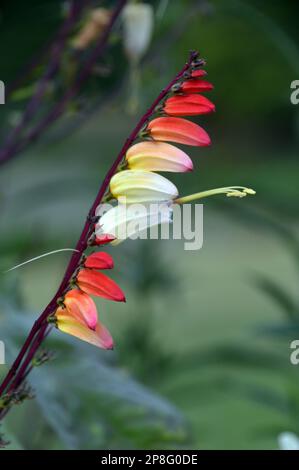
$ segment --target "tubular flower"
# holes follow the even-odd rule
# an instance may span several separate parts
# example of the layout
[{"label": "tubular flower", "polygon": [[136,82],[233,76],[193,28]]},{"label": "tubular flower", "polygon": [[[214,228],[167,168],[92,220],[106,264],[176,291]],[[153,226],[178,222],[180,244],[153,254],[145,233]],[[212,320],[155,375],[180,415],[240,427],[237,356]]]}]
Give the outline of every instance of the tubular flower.
[{"label": "tubular flower", "polygon": [[77,283],[80,289],[87,294],[98,296],[110,300],[121,302],[125,302],[125,295],[117,284],[110,278],[104,274],[96,271],[92,269],[83,269],[79,271],[77,278]]},{"label": "tubular flower", "polygon": [[73,289],[68,291],[64,299],[64,304],[67,310],[71,316],[75,319],[84,323],[91,329],[95,329],[98,319],[96,306],[92,298],[83,292],[77,289]]},{"label": "tubular flower", "polygon": [[148,124],[148,129],[152,138],[159,141],[170,141],[193,146],[209,146],[211,142],[210,138],[206,131],[198,125],[185,119],[174,117],[161,117],[153,120]]},{"label": "tubular flower", "polygon": [[107,244],[112,242],[115,240],[115,236],[107,232],[103,234],[96,236],[92,239],[91,238],[90,245],[93,246],[99,246]]},{"label": "tubular flower", "polygon": [[106,232],[112,233],[116,236],[111,245],[116,245],[128,238],[134,238],[135,235],[149,228],[162,224],[168,224],[171,222],[172,214],[171,204],[164,203],[160,204],[155,204],[131,205],[119,204],[105,213],[101,218],[96,227],[96,234],[99,235]]},{"label": "tubular flower", "polygon": [[170,144],[162,142],[145,141],[133,145],[128,151],[126,155],[126,159],[129,169],[134,170],[158,171],[177,172],[185,172],[192,171],[193,167],[192,161],[186,153],[174,146]]},{"label": "tubular flower", "polygon": [[79,321],[69,313],[68,309],[66,308],[59,307],[55,314],[56,324],[58,329],[63,332],[69,334],[89,343],[98,347],[105,349],[113,349],[113,340],[109,332],[105,326],[98,321],[94,329],[90,329],[83,321]]},{"label": "tubular flower", "polygon": [[[116,301],[125,301],[125,297],[119,286],[111,279],[107,276],[95,270],[104,269],[112,269],[114,265],[112,257],[109,254],[102,252],[93,253],[83,259],[78,272],[74,281],[78,287],[67,291],[63,299],[59,300],[59,305],[54,315],[55,322],[58,329],[104,349],[113,349],[113,340],[108,330],[99,322],[96,305],[90,295],[93,295]],[[110,242],[116,238],[112,236],[101,235],[95,238],[105,242]]]},{"label": "tubular flower", "polygon": [[209,82],[204,80],[198,79],[192,79],[188,81],[185,81],[181,86],[181,90],[185,93],[194,93],[213,90],[212,89],[214,88],[212,84]]},{"label": "tubular flower", "polygon": [[191,77],[194,78],[199,78],[203,77],[207,75],[207,72],[206,71],[202,69],[197,69],[199,70],[195,70],[191,72]]},{"label": "tubular flower", "polygon": [[112,257],[107,253],[103,252],[99,252],[97,253],[93,253],[87,257],[83,265],[87,268],[100,269],[98,270],[105,269],[111,269],[114,267],[114,263]]},{"label": "tubular flower", "polygon": [[215,105],[209,100],[204,96],[193,94],[188,95],[179,95],[168,98],[165,103],[164,108],[165,113],[169,115],[176,116],[188,116],[206,114],[215,111]]},{"label": "tubular flower", "polygon": [[110,193],[117,199],[122,198],[127,203],[151,202],[164,201],[174,199],[178,196],[178,191],[175,185],[161,175],[147,171],[139,170],[126,170],[120,172],[113,176],[110,183]]}]

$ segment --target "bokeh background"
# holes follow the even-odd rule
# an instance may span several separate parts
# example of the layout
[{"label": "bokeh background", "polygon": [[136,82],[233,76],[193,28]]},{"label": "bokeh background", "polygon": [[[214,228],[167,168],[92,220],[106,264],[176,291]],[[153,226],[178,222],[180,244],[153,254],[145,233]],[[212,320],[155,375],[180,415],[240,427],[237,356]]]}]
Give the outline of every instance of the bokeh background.
[{"label": "bokeh background", "polygon": [[[204,245],[200,251],[184,251],[182,241],[128,241],[110,250],[115,260],[114,277],[126,292],[127,305],[99,302],[100,316],[113,334],[116,344],[115,352],[104,352],[54,331],[47,343],[47,348],[55,352],[55,359],[33,371],[30,382],[36,398],[14,407],[1,429],[10,441],[9,449],[193,448],[206,449],[278,449],[281,432],[299,433],[299,368],[290,363],[290,342],[299,338],[299,299],[298,182],[299,108],[290,102],[290,83],[299,78],[298,5],[294,1],[214,0],[148,0],[154,11],[154,29],[150,43],[137,65],[133,66],[123,48],[123,22],[119,20],[110,37],[107,51],[95,64],[80,90],[68,104],[62,117],[0,167],[0,271],[47,251],[74,246],[90,205],[105,174],[130,131],[146,108],[184,63],[190,49],[198,49],[207,62],[208,77],[216,87],[210,96],[217,106],[217,113],[197,119],[210,133],[213,143],[211,148],[190,150],[196,167],[193,173],[171,177],[183,194],[219,186],[244,185],[256,189],[257,196],[242,200],[214,197],[204,203]],[[24,111],[49,63],[47,51],[69,8],[68,3],[50,0],[9,1],[0,2],[0,77],[9,92],[5,105],[1,105],[1,148],[7,147],[7,136],[21,121]],[[0,339],[5,341],[7,364],[11,362],[34,320],[53,295],[63,275],[69,254],[61,253],[38,261],[14,272],[0,275]],[[47,82],[46,92],[29,127],[37,124],[72,84],[94,43],[75,50],[74,42],[95,7],[114,8],[114,1],[87,1],[81,20],[76,23],[65,43],[59,67]],[[0,375],[4,375],[6,367],[0,365]]]}]

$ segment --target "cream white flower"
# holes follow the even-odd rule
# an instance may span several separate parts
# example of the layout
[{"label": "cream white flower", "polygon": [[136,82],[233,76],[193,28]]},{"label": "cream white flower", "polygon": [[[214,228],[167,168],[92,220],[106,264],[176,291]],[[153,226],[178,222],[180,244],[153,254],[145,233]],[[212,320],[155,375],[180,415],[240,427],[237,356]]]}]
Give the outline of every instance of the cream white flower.
[{"label": "cream white flower", "polygon": [[115,199],[125,198],[127,204],[134,203],[160,202],[174,200],[178,195],[178,191],[175,185],[166,178],[158,174],[147,171],[139,170],[126,170],[118,173],[113,176],[110,183],[110,191]]},{"label": "cream white flower", "polygon": [[152,227],[162,224],[167,224],[171,223],[172,215],[172,208],[170,204],[166,203],[154,203],[150,204],[119,204],[109,210],[103,215],[101,217],[101,206],[98,207],[96,214],[100,216],[100,220],[96,225],[95,233],[97,237],[107,233],[116,237],[114,241],[111,242],[112,245],[116,245],[128,238],[132,239],[137,238],[139,234]]}]

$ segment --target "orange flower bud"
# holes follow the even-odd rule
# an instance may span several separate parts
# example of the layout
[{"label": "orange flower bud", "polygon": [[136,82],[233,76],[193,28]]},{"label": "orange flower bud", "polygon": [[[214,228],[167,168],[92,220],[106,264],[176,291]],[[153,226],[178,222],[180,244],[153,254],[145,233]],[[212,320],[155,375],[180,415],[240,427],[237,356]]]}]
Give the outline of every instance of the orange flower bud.
[{"label": "orange flower bud", "polygon": [[97,322],[98,318],[97,313],[97,309],[95,304],[91,297],[78,289],[72,289],[65,294],[64,304],[69,314],[70,315],[80,322],[87,325],[90,329],[95,329]]},{"label": "orange flower bud", "polygon": [[107,299],[121,302],[125,302],[125,295],[117,284],[110,278],[104,274],[100,272],[89,269],[83,269],[79,271],[77,278],[77,283],[80,289],[84,292],[88,294],[97,296],[102,297]]},{"label": "orange flower bud", "polygon": [[171,141],[188,145],[199,146],[206,146],[210,145],[211,141],[209,136],[205,130],[193,122],[183,119],[175,117],[161,117],[153,120],[149,123],[148,128],[152,137],[156,140],[160,140]]},{"label": "orange flower bud", "polygon": [[110,333],[104,325],[98,321],[95,329],[91,329],[68,313],[68,310],[63,308],[59,307],[55,313],[56,321],[57,328],[61,331],[65,333],[69,334],[89,343],[101,348],[106,349],[113,349],[113,340]]}]

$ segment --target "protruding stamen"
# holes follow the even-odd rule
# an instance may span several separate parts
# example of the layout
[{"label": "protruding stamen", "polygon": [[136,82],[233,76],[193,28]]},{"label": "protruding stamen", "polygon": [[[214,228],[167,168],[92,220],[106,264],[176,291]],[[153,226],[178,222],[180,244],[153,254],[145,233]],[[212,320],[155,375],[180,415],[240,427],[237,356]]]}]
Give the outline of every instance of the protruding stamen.
[{"label": "protruding stamen", "polygon": [[218,188],[211,190],[204,191],[186,196],[179,198],[177,198],[174,202],[178,204],[182,204],[196,200],[215,195],[220,194],[226,194],[227,197],[237,197],[241,198],[249,195],[253,195],[257,193],[253,189],[240,186],[232,186],[230,187],[226,187]]}]

